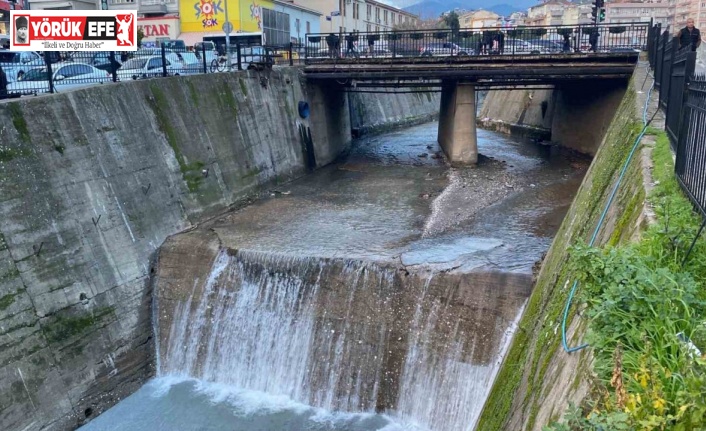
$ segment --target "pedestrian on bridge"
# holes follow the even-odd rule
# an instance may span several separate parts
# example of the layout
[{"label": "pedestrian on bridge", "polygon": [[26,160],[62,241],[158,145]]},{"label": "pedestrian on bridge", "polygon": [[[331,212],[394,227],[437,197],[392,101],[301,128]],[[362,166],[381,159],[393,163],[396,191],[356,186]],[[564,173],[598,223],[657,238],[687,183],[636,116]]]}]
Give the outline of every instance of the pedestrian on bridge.
[{"label": "pedestrian on bridge", "polygon": [[345,56],[348,57],[349,52],[353,52],[354,56],[359,59],[359,55],[356,49],[357,36],[352,31],[347,37],[347,48]]},{"label": "pedestrian on bridge", "polygon": [[699,47],[701,43],[701,39],[700,32],[694,25],[694,18],[689,18],[685,27],[679,31],[677,37],[679,41],[679,49],[690,47],[690,51],[695,51]]},{"label": "pedestrian on bridge", "polygon": [[333,33],[331,33],[326,37],[326,41],[329,51],[329,57],[332,58],[337,58],[339,55],[338,49],[339,43],[339,37]]},{"label": "pedestrian on bridge", "polygon": [[593,52],[597,52],[597,47],[600,34],[597,28],[593,28],[590,33],[589,38],[590,50]]}]

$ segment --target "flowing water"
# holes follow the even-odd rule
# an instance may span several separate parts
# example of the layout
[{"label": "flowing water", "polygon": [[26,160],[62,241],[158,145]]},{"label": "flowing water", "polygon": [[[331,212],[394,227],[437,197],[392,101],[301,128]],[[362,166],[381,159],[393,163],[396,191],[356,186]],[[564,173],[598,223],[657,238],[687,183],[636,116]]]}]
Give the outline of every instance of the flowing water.
[{"label": "flowing water", "polygon": [[[473,169],[450,170],[436,157],[435,124],[430,124],[361,141],[345,162],[322,170],[206,227],[218,235],[218,244],[208,267],[181,277],[188,286],[179,295],[160,281],[156,298],[158,376],[135,393],[82,428],[86,430],[350,430],[472,430],[529,295],[532,266],[549,244],[586,169],[588,162],[480,130],[480,151],[492,157]],[[160,258],[166,267],[178,267],[168,252]]]}]

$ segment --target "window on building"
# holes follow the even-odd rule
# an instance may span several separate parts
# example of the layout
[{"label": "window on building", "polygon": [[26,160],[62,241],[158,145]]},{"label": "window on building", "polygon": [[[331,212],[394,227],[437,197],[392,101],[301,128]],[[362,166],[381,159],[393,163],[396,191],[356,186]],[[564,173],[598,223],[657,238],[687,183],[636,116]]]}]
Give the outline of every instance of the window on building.
[{"label": "window on building", "polygon": [[306,33],[311,33],[311,25],[309,21],[307,21],[306,24]]},{"label": "window on building", "polygon": [[284,13],[262,8],[262,17],[263,29],[265,34],[266,42],[269,45],[284,46],[290,42],[290,18],[289,14]]},{"label": "window on building", "polygon": [[388,22],[388,12],[386,9],[384,12],[384,21],[386,25]]}]

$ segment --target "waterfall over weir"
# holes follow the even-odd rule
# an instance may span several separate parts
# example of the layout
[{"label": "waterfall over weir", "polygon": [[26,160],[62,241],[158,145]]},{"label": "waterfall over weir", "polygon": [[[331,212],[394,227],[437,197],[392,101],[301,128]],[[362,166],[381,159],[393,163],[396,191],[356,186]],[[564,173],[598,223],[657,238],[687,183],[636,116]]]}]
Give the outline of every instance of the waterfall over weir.
[{"label": "waterfall over weir", "polygon": [[384,413],[403,421],[436,430],[472,430],[488,391],[529,290],[529,276],[499,273],[457,274],[415,274],[399,268],[358,261],[283,256],[210,247],[200,256],[201,267],[195,262],[180,264],[186,254],[168,246],[160,257],[157,292],[159,376],[181,376],[289,397],[299,402],[331,411]]}]

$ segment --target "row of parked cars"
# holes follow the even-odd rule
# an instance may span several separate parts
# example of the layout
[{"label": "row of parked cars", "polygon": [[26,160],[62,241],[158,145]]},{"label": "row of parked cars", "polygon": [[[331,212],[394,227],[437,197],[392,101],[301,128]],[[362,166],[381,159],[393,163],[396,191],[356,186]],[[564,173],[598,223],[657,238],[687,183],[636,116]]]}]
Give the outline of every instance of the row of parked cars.
[{"label": "row of parked cars", "polygon": [[[112,64],[109,52],[77,52],[62,56],[57,53],[51,53],[51,76],[55,91],[58,92],[113,81],[112,71],[116,69],[116,80],[120,81],[141,79],[162,76],[166,65],[167,76],[176,76],[203,73],[204,69],[203,52],[179,52],[167,50],[163,60],[161,48],[149,48],[125,55],[116,54]],[[9,94],[27,95],[48,92],[50,79],[49,71],[44,57],[36,52],[18,52],[0,49],[0,64],[8,80],[7,90]],[[210,64],[216,57],[216,53],[206,51],[206,65]]]}]

